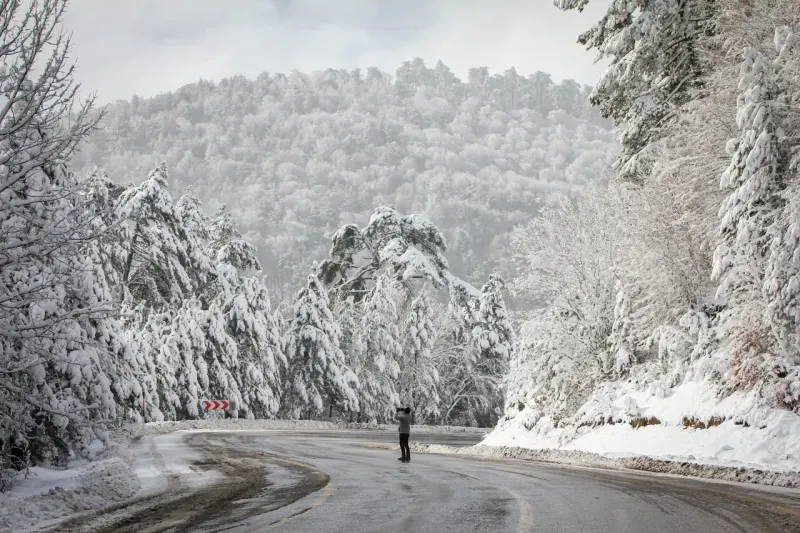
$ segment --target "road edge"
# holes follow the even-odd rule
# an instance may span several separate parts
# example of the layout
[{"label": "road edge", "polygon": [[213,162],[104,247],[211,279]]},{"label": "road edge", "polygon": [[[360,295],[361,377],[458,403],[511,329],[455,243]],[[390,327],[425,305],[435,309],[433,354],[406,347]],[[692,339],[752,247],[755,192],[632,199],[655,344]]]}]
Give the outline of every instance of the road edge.
[{"label": "road edge", "polygon": [[483,458],[512,459],[545,464],[553,464],[594,468],[625,472],[642,472],[690,478],[701,480],[728,482],[776,487],[795,490],[800,489],[800,472],[784,472],[742,467],[730,467],[698,464],[685,461],[671,461],[643,456],[620,458],[611,458],[589,452],[548,449],[531,449],[516,447],[479,445],[459,448],[450,446],[413,443],[410,448],[418,453],[426,453],[450,455],[464,455]]}]

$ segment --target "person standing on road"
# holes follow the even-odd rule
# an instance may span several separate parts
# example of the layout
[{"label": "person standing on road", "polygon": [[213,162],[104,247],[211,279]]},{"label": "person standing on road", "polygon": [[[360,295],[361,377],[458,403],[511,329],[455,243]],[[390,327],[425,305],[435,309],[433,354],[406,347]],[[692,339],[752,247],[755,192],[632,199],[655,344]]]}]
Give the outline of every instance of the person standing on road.
[{"label": "person standing on road", "polygon": [[397,459],[403,462],[410,462],[410,450],[409,446],[410,428],[412,422],[411,407],[397,407],[395,418],[399,421],[399,435],[400,447],[402,456]]}]

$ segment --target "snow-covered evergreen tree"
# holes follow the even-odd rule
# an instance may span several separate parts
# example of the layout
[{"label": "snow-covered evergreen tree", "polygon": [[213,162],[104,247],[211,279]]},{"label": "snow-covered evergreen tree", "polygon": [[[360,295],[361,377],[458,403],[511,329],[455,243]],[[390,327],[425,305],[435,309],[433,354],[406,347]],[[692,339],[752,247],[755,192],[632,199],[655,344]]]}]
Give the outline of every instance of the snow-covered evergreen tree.
[{"label": "snow-covered evergreen tree", "polygon": [[[124,191],[124,187],[113,184],[106,174],[101,172],[93,172],[83,184],[86,214],[91,217],[93,229],[99,237],[88,242],[89,255],[95,258],[93,261],[97,276],[106,278],[110,291],[110,299],[118,303],[122,296],[122,274],[125,257],[125,250],[120,237],[120,229],[116,223],[115,203],[120,194]],[[145,366],[139,355],[135,342],[130,342],[125,326],[126,322],[125,317],[131,313],[123,306],[120,316],[107,317],[96,325],[95,338],[108,352],[108,372],[118,409],[118,415],[125,420],[142,420],[144,391],[140,378],[145,374]]]},{"label": "snow-covered evergreen tree", "polygon": [[[653,158],[646,155],[647,147],[662,137],[666,126],[676,115],[677,107],[688,100],[694,87],[698,86],[702,72],[702,64],[699,58],[698,41],[713,31],[712,15],[715,8],[714,2],[709,0],[645,0],[634,2],[616,0],[609,3],[608,11],[592,29],[580,35],[578,41],[589,49],[597,49],[600,58],[609,58],[611,63],[599,81],[590,98],[591,103],[599,107],[604,117],[614,118],[615,124],[623,128],[622,141],[623,150],[618,163],[621,177],[642,182]],[[582,11],[589,0],[554,0],[555,5],[564,10],[575,9]]]},{"label": "snow-covered evergreen tree", "polygon": [[407,281],[420,278],[430,281],[436,288],[449,287],[454,277],[450,272],[444,253],[446,249],[446,242],[442,234],[429,220],[419,215],[401,216],[393,206],[380,206],[375,211],[366,227],[362,229],[353,224],[342,227],[334,236],[329,258],[320,265],[321,278],[326,284],[335,286],[343,297],[351,295],[360,298],[369,293],[382,274],[388,273],[400,280]]},{"label": "snow-covered evergreen tree", "polygon": [[[185,227],[181,214],[182,209],[194,213],[191,202],[179,207],[174,204],[168,189],[168,180],[166,164],[162,164],[150,173],[148,179],[138,186],[126,190],[119,199],[118,216],[124,227],[122,237],[127,252],[123,271],[123,282],[133,297],[139,301],[145,301],[149,307],[160,309],[176,304],[189,297],[206,282],[211,267],[203,253],[203,227]],[[190,222],[197,222],[196,218],[190,218]]]},{"label": "snow-covered evergreen tree", "polygon": [[322,412],[326,400],[341,410],[358,410],[358,398],[353,388],[358,382],[355,375],[345,364],[345,357],[339,346],[340,331],[330,311],[328,297],[316,274],[312,273],[308,278],[308,286],[300,290],[293,305],[293,316],[286,334],[286,352],[288,364],[280,411],[292,418],[310,417]]},{"label": "snow-covered evergreen tree", "polygon": [[211,223],[208,256],[217,263],[216,270],[217,281],[214,287],[219,308],[224,315],[226,333],[236,342],[237,362],[233,371],[243,398],[243,403],[240,407],[247,417],[268,418],[276,415],[279,407],[281,385],[280,376],[286,363],[280,338],[281,333],[272,311],[269,296],[262,280],[257,274],[261,269],[253,246],[242,239],[235,227],[229,213],[223,208]]},{"label": "snow-covered evergreen tree", "polygon": [[775,347],[769,342],[771,325],[763,320],[768,303],[762,296],[768,258],[775,228],[785,204],[782,192],[786,188],[787,154],[781,143],[780,114],[776,108],[778,89],[772,64],[754,47],[746,47],[743,56],[737,117],[740,136],[727,144],[732,161],[721,177],[721,187],[731,192],[720,208],[722,241],[715,252],[713,274],[720,283],[718,295],[727,302],[722,324],[733,340],[733,369],[736,386],[748,388],[769,378],[776,361]]},{"label": "snow-covered evergreen tree", "polygon": [[[800,365],[800,182],[797,178],[800,160],[797,141],[788,141],[784,138],[784,150],[788,157],[786,186],[782,192],[784,207],[771,228],[771,242],[765,270],[764,295],[767,300],[767,316],[782,352],[796,365]],[[790,108],[800,102],[800,92],[796,84],[800,82],[800,40],[792,30],[783,26],[775,29],[776,60],[775,67],[781,75],[777,82],[780,91],[777,104]],[[787,138],[796,130],[798,119],[788,120],[784,127],[789,129]],[[794,88],[783,81],[790,76],[794,77]],[[800,390],[794,390],[794,401],[800,400]]]},{"label": "snow-covered evergreen tree", "polygon": [[365,301],[359,329],[354,340],[354,347],[355,370],[359,383],[358,391],[360,408],[359,418],[369,420],[385,420],[391,417],[394,409],[399,403],[396,385],[400,370],[399,362],[402,352],[398,306],[402,288],[386,275],[381,275]]},{"label": "snow-covered evergreen tree", "polygon": [[481,289],[481,295],[478,312],[478,320],[473,328],[472,335],[478,349],[480,359],[484,362],[498,374],[503,375],[507,369],[507,365],[513,354],[515,339],[509,315],[502,294],[505,289],[505,283],[499,276],[492,274]]},{"label": "snow-covered evergreen tree", "polygon": [[504,384],[513,354],[515,341],[511,323],[502,295],[505,285],[501,278],[493,274],[483,286],[479,298],[465,297],[460,314],[461,334],[466,342],[467,371],[471,377],[472,382],[470,386],[480,402],[483,412],[475,412],[481,417],[474,421],[483,424],[493,424],[500,412],[504,396]]},{"label": "snow-covered evergreen tree", "polygon": [[422,291],[411,303],[404,327],[405,341],[401,361],[401,372],[400,404],[409,405],[417,415],[417,421],[436,418],[440,413],[438,387],[439,375],[434,363],[432,352],[436,344],[436,328],[432,316],[433,310],[426,294]]}]

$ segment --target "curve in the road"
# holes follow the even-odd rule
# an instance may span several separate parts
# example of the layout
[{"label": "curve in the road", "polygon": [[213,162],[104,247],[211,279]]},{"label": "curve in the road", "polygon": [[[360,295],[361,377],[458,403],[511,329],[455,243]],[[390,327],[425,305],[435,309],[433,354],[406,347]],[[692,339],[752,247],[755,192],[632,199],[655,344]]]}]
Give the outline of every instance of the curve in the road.
[{"label": "curve in the road", "polygon": [[[265,431],[261,432],[199,433],[186,435],[185,445],[201,451],[209,464],[227,475],[218,485],[177,495],[169,500],[129,509],[125,520],[97,525],[88,520],[58,532],[208,532],[251,533],[261,531],[293,533],[427,532],[558,533],[620,533],[657,532],[680,533],[800,533],[800,498],[797,491],[765,491],[753,486],[715,483],[679,478],[449,455],[414,454],[411,464],[397,464],[394,451],[377,448],[395,442],[396,434],[384,431]],[[457,445],[473,444],[478,435],[420,434],[416,437],[424,442]],[[228,492],[217,504],[207,505],[203,495],[220,494],[220,487]]]}]

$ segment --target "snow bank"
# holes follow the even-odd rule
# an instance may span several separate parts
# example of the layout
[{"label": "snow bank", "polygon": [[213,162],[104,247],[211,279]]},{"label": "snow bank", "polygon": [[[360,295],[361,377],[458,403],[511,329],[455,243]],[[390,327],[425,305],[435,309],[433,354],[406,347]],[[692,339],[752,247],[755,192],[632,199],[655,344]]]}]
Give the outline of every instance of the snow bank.
[{"label": "snow bank", "polygon": [[[397,431],[397,425],[387,424],[352,423],[302,420],[268,420],[224,419],[193,420],[173,422],[157,422],[145,424],[133,425],[117,431],[117,435],[128,439],[144,435],[154,435],[186,430],[201,431],[224,431],[273,430],[330,430],[343,429],[366,430],[384,430]],[[452,426],[433,426],[413,425],[414,431],[423,433],[432,432],[460,432],[485,434],[492,430],[483,428]]]},{"label": "snow bank", "polygon": [[504,446],[487,446],[480,444],[475,446],[458,448],[449,446],[414,443],[410,447],[417,452],[455,454],[500,459],[513,459],[544,463],[563,464],[623,471],[642,471],[728,481],[759,484],[790,488],[800,488],[800,472],[782,472],[742,467],[731,467],[707,465],[695,463],[659,460],[646,457],[636,457],[616,458],[589,452],[573,450],[538,449]]},{"label": "snow bank", "polygon": [[104,508],[117,503],[158,494],[170,488],[168,477],[180,478],[182,484],[190,486],[202,486],[216,478],[219,474],[212,470],[198,470],[191,467],[191,462],[201,459],[198,455],[178,443],[179,435],[159,435],[131,440],[127,438],[118,439],[113,450],[116,455],[88,463],[78,461],[68,469],[32,468],[30,478],[17,480],[11,491],[0,494],[0,533],[35,531],[75,514]]},{"label": "snow bank", "polygon": [[133,497],[140,488],[140,483],[129,463],[119,456],[81,465],[65,470],[56,470],[41,468],[32,469],[32,477],[17,482],[12,491],[0,494],[0,532],[7,533],[13,532],[18,533],[37,530],[52,521],[67,515],[98,508]]},{"label": "snow bank", "polygon": [[800,478],[800,416],[785,410],[757,408],[752,394],[737,393],[720,400],[713,385],[700,382],[688,382],[668,390],[652,387],[645,391],[637,390],[635,383],[616,384],[615,388],[602,391],[602,397],[592,399],[581,407],[572,424],[556,427],[548,417],[537,418],[536,413],[526,408],[512,419],[499,425],[478,447],[517,448],[553,452],[587,452],[596,456],[619,460],[618,464],[629,468],[740,480],[752,475],[757,482],[787,486],[798,486],[794,480]]}]

